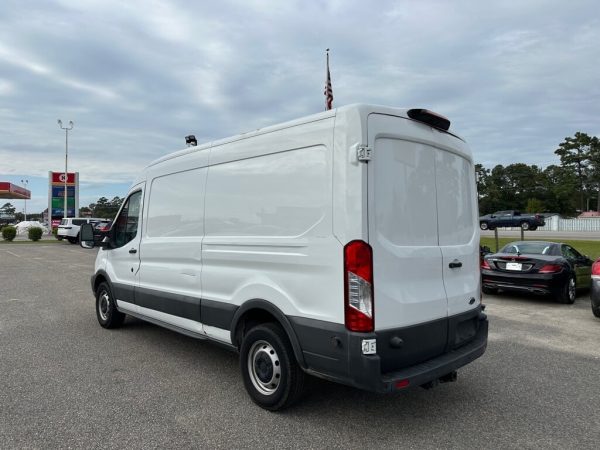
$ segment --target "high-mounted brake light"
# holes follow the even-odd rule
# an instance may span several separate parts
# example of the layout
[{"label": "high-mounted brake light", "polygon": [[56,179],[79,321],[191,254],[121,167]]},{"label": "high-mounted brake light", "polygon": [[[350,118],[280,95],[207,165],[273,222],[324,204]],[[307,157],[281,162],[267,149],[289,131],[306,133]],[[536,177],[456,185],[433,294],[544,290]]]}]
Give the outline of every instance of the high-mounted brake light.
[{"label": "high-mounted brake light", "polygon": [[449,119],[441,115],[426,109],[411,109],[407,111],[407,115],[412,119],[428,124],[433,127],[446,131],[449,129],[451,123]]},{"label": "high-mounted brake light", "polygon": [[373,265],[372,250],[369,244],[360,240],[356,240],[348,243],[344,248],[344,271],[345,293],[345,325],[348,330],[358,332],[370,332],[374,330],[373,276]]}]

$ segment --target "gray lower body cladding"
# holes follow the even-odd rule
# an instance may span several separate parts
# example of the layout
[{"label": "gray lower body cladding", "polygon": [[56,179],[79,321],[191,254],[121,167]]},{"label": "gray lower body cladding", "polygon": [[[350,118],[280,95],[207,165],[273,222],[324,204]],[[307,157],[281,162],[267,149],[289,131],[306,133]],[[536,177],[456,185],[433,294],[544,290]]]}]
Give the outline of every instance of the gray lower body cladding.
[{"label": "gray lower body cladding", "polygon": [[[397,389],[396,383],[403,380],[402,387],[417,386],[436,380],[475,360],[485,352],[487,346],[488,324],[487,318],[480,307],[468,312],[447,318],[413,326],[368,333],[356,333],[347,331],[343,325],[296,317],[289,317],[302,348],[304,359],[309,372],[320,377],[370,391],[381,392],[389,392]],[[377,339],[377,353],[373,355],[363,355],[361,342],[365,339]]]}]

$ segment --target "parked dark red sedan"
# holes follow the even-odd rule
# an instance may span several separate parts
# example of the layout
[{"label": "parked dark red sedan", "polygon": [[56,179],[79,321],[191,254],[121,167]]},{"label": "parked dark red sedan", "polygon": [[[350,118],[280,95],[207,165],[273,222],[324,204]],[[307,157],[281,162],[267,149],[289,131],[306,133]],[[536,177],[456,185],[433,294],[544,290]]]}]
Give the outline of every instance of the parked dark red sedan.
[{"label": "parked dark red sedan", "polygon": [[596,317],[600,318],[600,258],[594,262],[592,266],[591,283],[591,300],[592,312]]}]

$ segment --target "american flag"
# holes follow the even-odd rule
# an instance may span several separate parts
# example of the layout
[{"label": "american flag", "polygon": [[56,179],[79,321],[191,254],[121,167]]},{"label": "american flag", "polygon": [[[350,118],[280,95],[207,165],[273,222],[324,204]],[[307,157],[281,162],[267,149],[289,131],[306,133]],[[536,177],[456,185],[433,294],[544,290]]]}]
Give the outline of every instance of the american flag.
[{"label": "american flag", "polygon": [[329,49],[327,49],[327,74],[324,93],[326,100],[325,105],[326,103],[326,110],[328,110],[332,109],[333,98],[333,94],[329,66]]}]

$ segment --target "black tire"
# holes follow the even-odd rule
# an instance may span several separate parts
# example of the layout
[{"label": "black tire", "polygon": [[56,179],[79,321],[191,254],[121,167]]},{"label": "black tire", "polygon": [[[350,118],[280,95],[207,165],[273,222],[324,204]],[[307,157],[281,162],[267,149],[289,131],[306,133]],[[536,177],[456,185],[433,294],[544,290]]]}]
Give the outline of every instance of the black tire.
[{"label": "black tire", "polygon": [[77,242],[77,238],[72,237],[68,237],[68,241],[72,244],[76,244]]},{"label": "black tire", "polygon": [[126,315],[117,310],[115,302],[110,286],[105,282],[101,282],[96,291],[96,312],[98,321],[101,326],[108,329],[116,328],[122,325]]},{"label": "black tire", "polygon": [[482,288],[482,292],[487,295],[495,295],[498,293],[498,289],[497,288],[493,288],[484,286]]},{"label": "black tire", "polygon": [[558,292],[557,298],[560,303],[567,304],[572,304],[575,302],[576,294],[576,288],[575,277],[572,275],[570,275]]},{"label": "black tire", "polygon": [[488,230],[489,227],[487,222],[480,222],[480,229],[483,230]]},{"label": "black tire", "polygon": [[535,225],[531,225],[529,228],[530,231],[535,231],[537,228],[537,226]]},{"label": "black tire", "polygon": [[244,336],[240,350],[240,366],[245,387],[252,400],[262,408],[272,411],[277,411],[288,407],[298,400],[302,392],[305,374],[297,363],[292,347],[285,332],[277,323],[264,323],[253,328]]},{"label": "black tire", "polygon": [[598,304],[596,305],[592,300],[591,306],[594,316],[600,318],[600,304]]},{"label": "black tire", "polygon": [[522,230],[529,230],[530,228],[530,224],[527,222],[525,221],[521,223],[521,226]]}]

